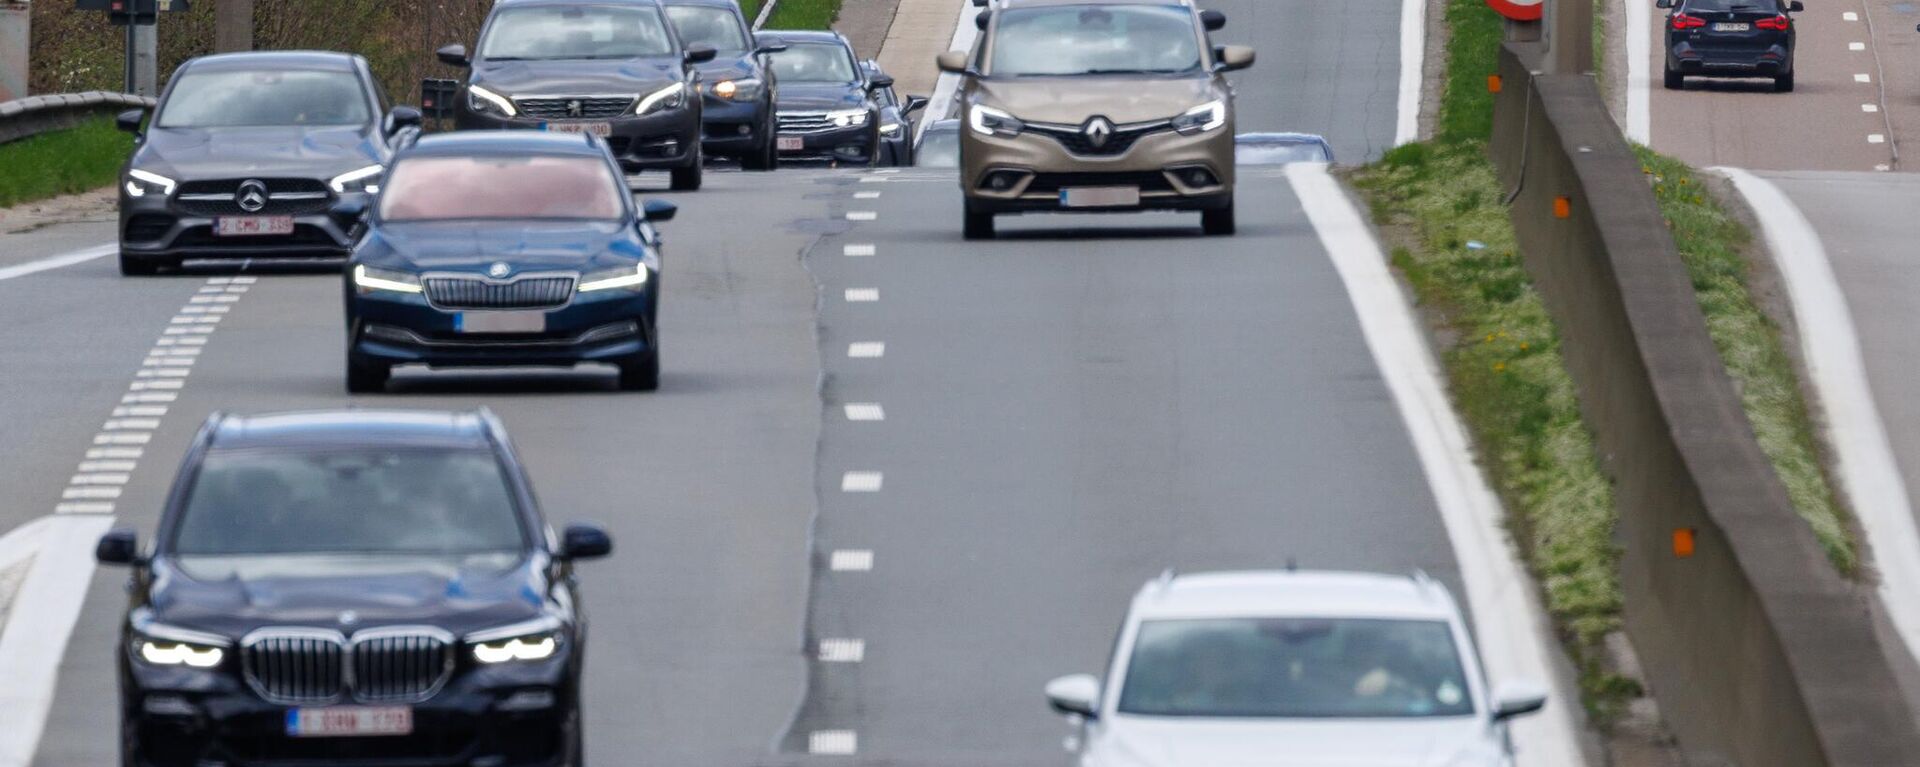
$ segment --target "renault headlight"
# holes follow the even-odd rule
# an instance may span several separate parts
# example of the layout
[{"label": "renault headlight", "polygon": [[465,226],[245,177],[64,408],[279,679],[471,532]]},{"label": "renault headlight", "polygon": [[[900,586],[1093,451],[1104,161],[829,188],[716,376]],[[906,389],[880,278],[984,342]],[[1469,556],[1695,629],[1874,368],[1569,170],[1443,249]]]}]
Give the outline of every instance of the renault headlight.
[{"label": "renault headlight", "polygon": [[217,667],[224,658],[229,641],[222,636],[164,626],[157,624],[137,627],[132,648],[137,659],[146,664],[156,666],[184,666],[203,669]]},{"label": "renault headlight", "polygon": [[842,128],[847,127],[861,126],[866,124],[869,118],[868,110],[861,108],[856,109],[849,109],[831,110],[826,113],[826,119],[831,122],[833,126]]},{"label": "renault headlight", "polygon": [[650,271],[648,265],[643,262],[632,266],[598,271],[586,274],[578,284],[577,292],[583,293],[614,289],[640,290],[650,281]]},{"label": "renault headlight", "polygon": [[482,114],[491,113],[507,117],[517,116],[517,110],[509,99],[484,87],[469,84],[468,89],[468,105],[471,111]]},{"label": "renault headlight", "polygon": [[717,82],[707,88],[707,92],[720,99],[737,102],[750,102],[758,99],[764,89],[764,82],[757,78],[741,78]]},{"label": "renault headlight", "polygon": [[384,172],[384,165],[374,164],[333,177],[329,182],[330,188],[336,193],[357,192],[371,194],[378,193]]},{"label": "renault headlight", "polygon": [[131,197],[143,197],[150,193],[158,194],[163,196],[170,195],[176,187],[176,181],[155,173],[137,169],[129,170],[125,186],[126,193]]},{"label": "renault headlight", "polygon": [[635,115],[646,115],[682,106],[685,102],[686,86],[682,83],[673,83],[646,95],[640,99],[634,111]]},{"label": "renault headlight", "polygon": [[400,271],[367,267],[363,264],[354,266],[352,274],[353,281],[357,291],[362,294],[378,291],[386,291],[416,294],[423,292],[418,275]]},{"label": "renault headlight", "polygon": [[975,133],[986,136],[1000,136],[1007,137],[1019,135],[1024,129],[1024,124],[1007,112],[994,108],[975,104],[968,109],[969,126]]},{"label": "renault headlight", "polygon": [[1190,109],[1172,120],[1172,126],[1181,134],[1191,135],[1215,130],[1225,125],[1227,112],[1225,100],[1215,100]]},{"label": "renault headlight", "polygon": [[471,648],[473,658],[484,666],[519,661],[539,661],[552,657],[558,650],[561,639],[561,623],[550,616],[469,635],[465,641]]}]

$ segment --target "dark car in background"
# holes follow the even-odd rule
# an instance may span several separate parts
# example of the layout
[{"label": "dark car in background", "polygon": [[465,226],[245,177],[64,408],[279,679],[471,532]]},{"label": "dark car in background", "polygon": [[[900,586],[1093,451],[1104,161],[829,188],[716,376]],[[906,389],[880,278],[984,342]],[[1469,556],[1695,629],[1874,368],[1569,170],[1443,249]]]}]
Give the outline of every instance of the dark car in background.
[{"label": "dark car in background", "polygon": [[144,275],[180,265],[187,258],[343,258],[351,249],[352,223],[329,215],[335,202],[376,191],[393,150],[416,136],[422,115],[416,108],[390,106],[363,58],[350,54],[311,52],[252,52],[205,56],[188,61],[175,72],[144,131],[140,109],[119,114],[118,127],[136,135],[136,146],[123,169],[119,186],[119,268],[124,275]]},{"label": "dark car in background", "polygon": [[1321,136],[1313,134],[1278,132],[1260,132],[1256,133],[1242,133],[1236,136],[1236,162],[1242,166],[1265,165],[1284,165],[1298,162],[1315,163],[1334,163],[1334,155],[1331,145]]},{"label": "dark car in background", "polygon": [[955,119],[941,119],[930,122],[921,132],[914,156],[914,163],[917,167],[936,168],[959,168],[961,120]]},{"label": "dark car in background", "polygon": [[696,190],[702,185],[701,107],[695,66],[712,60],[717,52],[704,45],[683,47],[657,0],[501,0],[493,8],[471,55],[462,44],[445,46],[437,52],[442,62],[470,69],[460,95],[451,100],[457,129],[526,129],[594,135],[603,139],[625,171],[670,170],[672,190]]},{"label": "dark car in background", "polygon": [[345,285],[348,390],[358,392],[383,390],[395,365],[417,364],[434,367],[557,366],[598,363],[616,366],[620,388],[645,391],[657,387],[660,362],[656,320],[660,291],[659,236],[653,224],[672,218],[674,206],[656,201],[638,209],[602,138],[581,135],[493,131],[429,135],[396,157],[387,185],[366,217],[366,233],[348,263]]},{"label": "dark car in background", "polygon": [[1669,89],[1682,89],[1688,76],[1774,79],[1775,91],[1794,91],[1794,54],[1797,35],[1791,14],[1804,10],[1801,0],[1657,0],[1656,7],[1669,10],[1666,22],[1667,52],[1664,69],[1664,86]]},{"label": "dark car in background", "polygon": [[915,126],[911,115],[927,106],[928,99],[920,96],[901,97],[894,87],[892,78],[883,71],[875,59],[862,60],[862,67],[870,82],[885,84],[872,87],[871,96],[879,111],[879,126],[880,152],[875,164],[883,166],[913,166]]},{"label": "dark car in background", "polygon": [[765,33],[786,47],[769,58],[780,87],[776,101],[779,129],[779,150],[782,158],[856,165],[875,165],[881,149],[881,110],[872,97],[875,90],[893,85],[890,77],[871,74],[859,61],[846,37],[831,31],[779,31]]},{"label": "dark car in background", "polygon": [[243,416],[213,415],[195,438],[169,493],[150,548],[127,528],[109,532],[96,547],[99,562],[130,567],[127,610],[115,656],[119,682],[121,764],[131,767],[277,764],[574,767],[582,763],[581,680],[586,627],[574,574],[575,563],[611,553],[611,540],[598,528],[576,524],[557,537],[543,518],[505,428],[490,414],[359,410]]},{"label": "dark car in background", "polygon": [[780,46],[756,42],[737,0],[665,0],[666,14],[685,46],[706,46],[716,49],[716,58],[697,67],[700,77],[698,89],[702,99],[703,145],[706,155],[735,158],[745,170],[774,170],[778,160],[774,98],[777,87],[764,58]]}]

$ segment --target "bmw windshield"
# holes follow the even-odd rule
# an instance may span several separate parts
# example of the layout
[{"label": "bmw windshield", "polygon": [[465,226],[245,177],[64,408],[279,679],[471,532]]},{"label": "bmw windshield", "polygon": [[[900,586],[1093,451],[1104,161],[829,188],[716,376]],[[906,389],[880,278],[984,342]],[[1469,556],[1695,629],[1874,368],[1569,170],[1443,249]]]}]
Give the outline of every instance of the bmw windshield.
[{"label": "bmw windshield", "polygon": [[991,50],[990,76],[1059,76],[1117,74],[1182,74],[1200,71],[1204,62],[1192,11],[1184,6],[1132,5],[1064,5],[1000,10]]}]

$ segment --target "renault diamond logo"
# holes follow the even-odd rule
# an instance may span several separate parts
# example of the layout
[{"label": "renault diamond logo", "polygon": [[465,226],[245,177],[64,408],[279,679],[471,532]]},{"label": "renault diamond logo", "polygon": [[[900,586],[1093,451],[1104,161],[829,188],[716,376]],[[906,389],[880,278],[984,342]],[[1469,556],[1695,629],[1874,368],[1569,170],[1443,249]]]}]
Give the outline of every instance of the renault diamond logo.
[{"label": "renault diamond logo", "polygon": [[505,278],[510,274],[511,270],[510,266],[506,263],[502,262],[496,262],[488,268],[487,274],[491,277],[496,279]]},{"label": "renault diamond logo", "polygon": [[1114,125],[1104,117],[1096,116],[1087,121],[1082,130],[1092,147],[1101,148],[1105,146],[1114,133]]},{"label": "renault diamond logo", "polygon": [[234,199],[236,204],[244,211],[251,213],[260,211],[267,205],[268,195],[266,184],[259,180],[246,180],[241,183],[236,191]]},{"label": "renault diamond logo", "polygon": [[567,102],[566,107],[568,116],[576,118],[583,116],[584,110],[584,106],[582,101],[578,99],[574,99]]}]

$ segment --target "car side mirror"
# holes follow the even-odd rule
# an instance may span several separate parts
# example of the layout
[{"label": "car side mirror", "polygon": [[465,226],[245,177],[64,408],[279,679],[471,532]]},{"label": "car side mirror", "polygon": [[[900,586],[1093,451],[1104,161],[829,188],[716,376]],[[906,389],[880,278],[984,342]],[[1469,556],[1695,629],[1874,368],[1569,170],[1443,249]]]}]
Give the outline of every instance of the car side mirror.
[{"label": "car side mirror", "polygon": [[1673,6],[1673,0],[1656,0],[1655,7],[1659,9],[1671,9]]},{"label": "car side mirror", "polygon": [[689,64],[697,64],[711,61],[717,56],[717,49],[709,45],[701,44],[696,44],[687,47],[683,53],[684,61]]},{"label": "car side mirror", "polygon": [[963,74],[967,72],[969,54],[965,51],[949,51],[936,56],[936,64],[938,69],[943,72]]},{"label": "car side mirror", "polygon": [[1533,682],[1523,681],[1505,682],[1495,689],[1493,716],[1494,720],[1501,721],[1537,712],[1545,707],[1548,694],[1546,690]]},{"label": "car side mirror", "polygon": [[648,199],[643,202],[642,209],[643,216],[645,220],[656,223],[661,223],[673,220],[677,214],[677,205],[668,201],[656,199]]},{"label": "car side mirror", "polygon": [[1045,693],[1050,706],[1055,712],[1065,715],[1077,715],[1090,719],[1098,718],[1098,701],[1100,694],[1100,682],[1091,674],[1074,674],[1055,678],[1046,684]]},{"label": "car side mirror", "polygon": [[983,31],[986,30],[990,23],[992,12],[990,9],[977,14],[975,18],[975,24],[978,29]]},{"label": "car side mirror", "polygon": [[755,55],[762,55],[783,52],[788,50],[788,44],[783,40],[777,37],[766,35],[754,35],[755,47]]},{"label": "car side mirror", "polygon": [[903,115],[910,114],[925,108],[930,104],[930,98],[925,96],[919,96],[909,95],[902,111]]},{"label": "car side mirror", "polygon": [[96,545],[95,556],[97,563],[113,565],[136,565],[141,563],[137,533],[131,528],[116,528],[103,535]]},{"label": "car side mirror", "polygon": [[424,114],[420,109],[411,106],[401,105],[394,107],[389,111],[386,122],[386,131],[390,136],[408,127],[417,128],[423,124]]},{"label": "car side mirror", "polygon": [[1229,45],[1216,48],[1216,60],[1221,71],[1235,71],[1249,68],[1255,63],[1256,55],[1255,50],[1249,46]]},{"label": "car side mirror", "polygon": [[989,0],[972,0],[972,5],[976,7],[985,7],[989,5]]},{"label": "car side mirror", "polygon": [[604,557],[612,552],[612,541],[604,531],[593,525],[576,523],[568,525],[563,532],[560,557],[570,560],[580,560]]},{"label": "car side mirror", "polygon": [[1799,0],[1793,0],[1789,3],[1788,12],[1795,13],[1803,12],[1805,9],[1804,3]]},{"label": "car side mirror", "polygon": [[894,79],[890,75],[882,74],[876,74],[869,79],[868,90],[881,90],[893,87],[895,83]]},{"label": "car side mirror", "polygon": [[1201,11],[1199,15],[1204,27],[1208,31],[1217,31],[1223,29],[1227,21],[1225,14],[1221,11],[1209,9]]},{"label": "car side mirror", "polygon": [[436,57],[442,62],[452,66],[464,68],[471,66],[471,60],[465,45],[452,44],[439,48],[436,52]]},{"label": "car side mirror", "polygon": [[138,136],[141,132],[142,122],[145,116],[145,110],[139,109],[131,109],[119,113],[116,117],[116,126],[119,130]]},{"label": "car side mirror", "polygon": [[365,218],[369,211],[369,205],[365,195],[353,195],[338,199],[329,209],[330,213],[337,219],[344,221],[359,221]]}]

